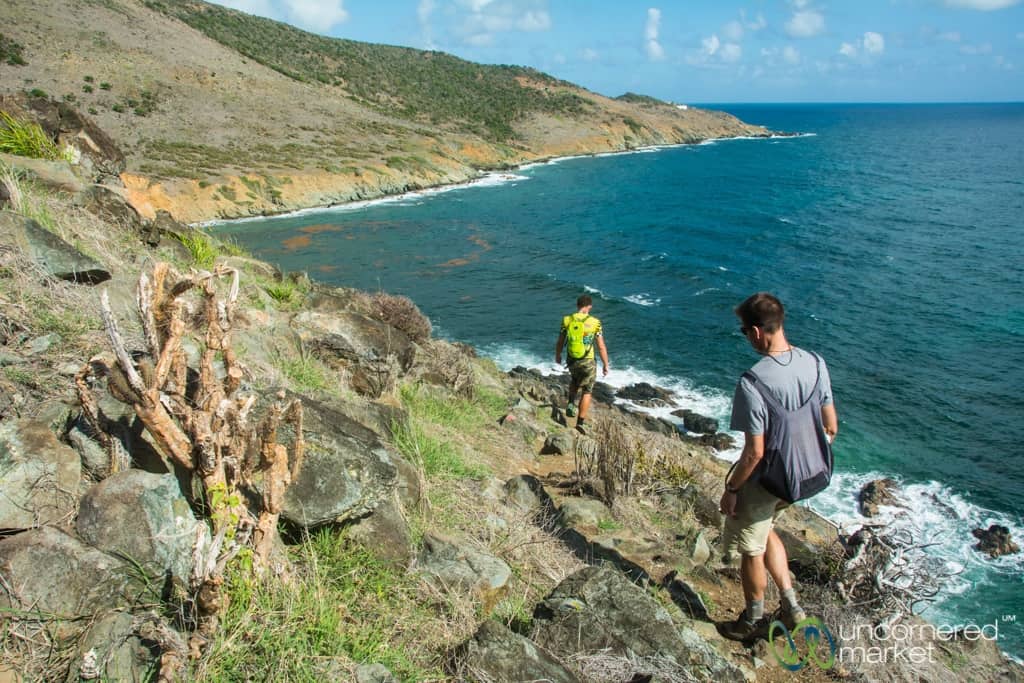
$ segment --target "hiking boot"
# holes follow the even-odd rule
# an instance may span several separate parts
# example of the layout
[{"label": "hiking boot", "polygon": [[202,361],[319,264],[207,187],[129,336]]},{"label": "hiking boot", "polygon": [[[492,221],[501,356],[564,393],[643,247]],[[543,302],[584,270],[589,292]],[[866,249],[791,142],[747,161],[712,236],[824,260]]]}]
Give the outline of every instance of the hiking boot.
[{"label": "hiking boot", "polygon": [[582,422],[583,421],[578,421],[575,427],[576,431],[582,435],[586,436],[589,432],[589,426]]},{"label": "hiking boot", "polygon": [[805,620],[807,616],[804,610],[798,606],[791,610],[781,606],[772,617],[777,619],[783,623],[790,632],[794,630],[798,624]]},{"label": "hiking boot", "polygon": [[757,620],[751,621],[747,619],[745,610],[738,615],[735,621],[718,624],[718,630],[721,635],[726,638],[747,643],[759,638],[767,638],[770,622],[770,616],[766,615]]},{"label": "hiking boot", "polygon": [[569,417],[575,417],[577,412],[575,404],[569,403],[566,408],[565,413]]}]

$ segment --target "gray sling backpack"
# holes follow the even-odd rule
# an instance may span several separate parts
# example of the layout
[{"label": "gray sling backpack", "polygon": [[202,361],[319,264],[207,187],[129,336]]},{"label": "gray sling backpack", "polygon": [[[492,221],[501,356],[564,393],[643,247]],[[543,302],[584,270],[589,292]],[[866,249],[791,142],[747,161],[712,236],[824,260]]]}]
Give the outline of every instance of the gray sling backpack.
[{"label": "gray sling backpack", "polygon": [[787,410],[769,390],[755,373],[748,371],[743,374],[763,398],[768,410],[768,421],[765,436],[765,451],[757,472],[761,485],[772,494],[791,503],[814,496],[830,484],[834,461],[831,445],[824,430],[821,413],[822,402],[821,379],[821,358],[812,352],[817,364],[817,377],[814,387],[802,405],[794,410]]}]

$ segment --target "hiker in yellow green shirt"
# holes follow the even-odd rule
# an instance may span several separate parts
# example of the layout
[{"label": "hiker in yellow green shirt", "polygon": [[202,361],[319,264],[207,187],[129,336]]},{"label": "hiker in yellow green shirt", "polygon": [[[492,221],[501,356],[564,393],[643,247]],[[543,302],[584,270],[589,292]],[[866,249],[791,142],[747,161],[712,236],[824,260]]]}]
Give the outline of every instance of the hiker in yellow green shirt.
[{"label": "hiker in yellow green shirt", "polygon": [[555,350],[555,362],[560,366],[563,346],[566,348],[568,368],[571,376],[566,413],[569,417],[576,415],[575,399],[577,392],[581,392],[576,429],[581,433],[586,434],[585,419],[590,407],[592,390],[596,379],[596,364],[594,350],[596,345],[603,364],[603,376],[607,376],[609,369],[609,363],[600,320],[590,314],[592,307],[592,298],[585,294],[577,298],[577,312],[563,318]]}]

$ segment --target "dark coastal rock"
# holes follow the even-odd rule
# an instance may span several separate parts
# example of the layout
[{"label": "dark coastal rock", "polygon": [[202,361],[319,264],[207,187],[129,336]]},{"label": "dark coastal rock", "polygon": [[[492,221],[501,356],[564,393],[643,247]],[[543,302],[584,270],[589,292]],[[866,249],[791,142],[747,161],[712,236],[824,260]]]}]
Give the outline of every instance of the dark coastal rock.
[{"label": "dark coastal rock", "polygon": [[734,448],[736,444],[734,438],[726,432],[719,432],[714,434],[703,434],[698,439],[699,443],[709,446],[718,451],[724,451]]},{"label": "dark coastal rock", "polygon": [[[138,681],[147,680],[149,674],[158,668],[158,655],[140,634],[146,628],[139,628],[138,618],[125,611],[118,611],[102,615],[86,629],[76,647],[77,654],[70,660],[73,662],[67,683],[77,683],[83,680],[120,681]],[[157,615],[148,615],[154,619],[158,619]]]},{"label": "dark coastal rock", "polygon": [[672,412],[671,414],[682,419],[685,427],[687,431],[698,434],[713,434],[717,432],[719,427],[719,423],[716,419],[704,416],[689,409],[681,409]]},{"label": "dark coastal rock", "polygon": [[553,501],[541,482],[535,476],[523,474],[513,477],[504,483],[505,503],[520,510],[532,513],[534,517],[540,521],[542,526],[549,526],[547,521],[555,518],[555,507]]},{"label": "dark coastal rock", "polygon": [[[713,645],[691,628],[677,625],[668,613],[652,596],[611,568],[592,566],[580,570],[563,581],[534,610],[535,633],[534,641],[560,659],[565,659],[577,653],[603,652],[607,655],[631,657],[636,664],[632,676],[650,674],[645,665],[645,658],[668,660],[674,672],[687,674],[697,680],[744,680],[743,672],[721,655]],[[618,680],[631,680],[629,675]]]},{"label": "dark coastal rock", "polygon": [[77,453],[70,447],[60,442],[45,424],[28,420],[0,422],[0,469],[3,492],[0,496],[0,529],[26,529],[49,524],[57,524],[73,515],[76,508],[81,466]]},{"label": "dark coastal rock", "polygon": [[191,572],[194,546],[209,541],[209,533],[205,526],[195,519],[175,477],[171,474],[159,475],[136,469],[129,469],[114,474],[90,489],[82,499],[76,526],[79,535],[96,548],[111,553],[130,557],[152,576],[163,576],[168,572],[177,579],[187,582]]},{"label": "dark coastal rock", "polygon": [[41,267],[44,272],[58,279],[84,284],[97,284],[111,279],[111,273],[102,265],[90,257],[83,254],[56,235],[46,230],[34,220],[3,210],[0,214],[0,241],[16,246]]},{"label": "dark coastal rock", "polygon": [[620,389],[616,392],[616,397],[634,402],[639,404],[651,406],[664,405],[670,405],[673,394],[671,391],[652,385],[646,382],[639,382]]},{"label": "dark coastal rock", "polygon": [[599,381],[595,383],[592,394],[592,400],[609,405],[613,404],[615,400],[615,389],[611,386],[603,382]]},{"label": "dark coastal rock", "polygon": [[1009,529],[1004,526],[993,524],[987,529],[973,529],[972,534],[980,541],[973,547],[978,551],[986,553],[993,559],[1009,554],[1019,553],[1020,548],[1011,538]]},{"label": "dark coastal rock", "polygon": [[890,478],[886,478],[869,482],[862,487],[858,498],[861,514],[870,517],[876,516],[879,511],[879,506],[901,506],[895,494],[899,487],[898,482]]},{"label": "dark coastal rock", "polygon": [[546,681],[552,683],[576,683],[579,679],[552,655],[525,637],[513,632],[504,625],[493,620],[486,620],[480,626],[474,636],[456,650],[451,658],[453,664],[450,668],[459,680],[496,681]]},{"label": "dark coastal rock", "polygon": [[708,622],[712,621],[710,614],[704,601],[700,594],[679,576],[678,572],[673,570],[662,579],[661,586],[667,590],[673,601],[688,616],[692,619]]}]

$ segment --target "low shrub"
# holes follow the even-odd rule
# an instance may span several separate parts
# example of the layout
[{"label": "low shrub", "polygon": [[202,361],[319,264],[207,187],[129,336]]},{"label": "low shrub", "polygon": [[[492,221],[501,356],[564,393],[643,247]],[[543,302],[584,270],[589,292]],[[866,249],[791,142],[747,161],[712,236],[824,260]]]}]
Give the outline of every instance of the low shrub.
[{"label": "low shrub", "polygon": [[39,125],[33,122],[17,118],[7,112],[0,110],[0,152],[21,156],[53,160],[61,158],[61,153],[57,145],[43,130]]},{"label": "low shrub", "polygon": [[371,296],[371,301],[374,317],[404,332],[414,342],[421,343],[429,339],[432,329],[430,321],[409,297],[378,292]]}]

